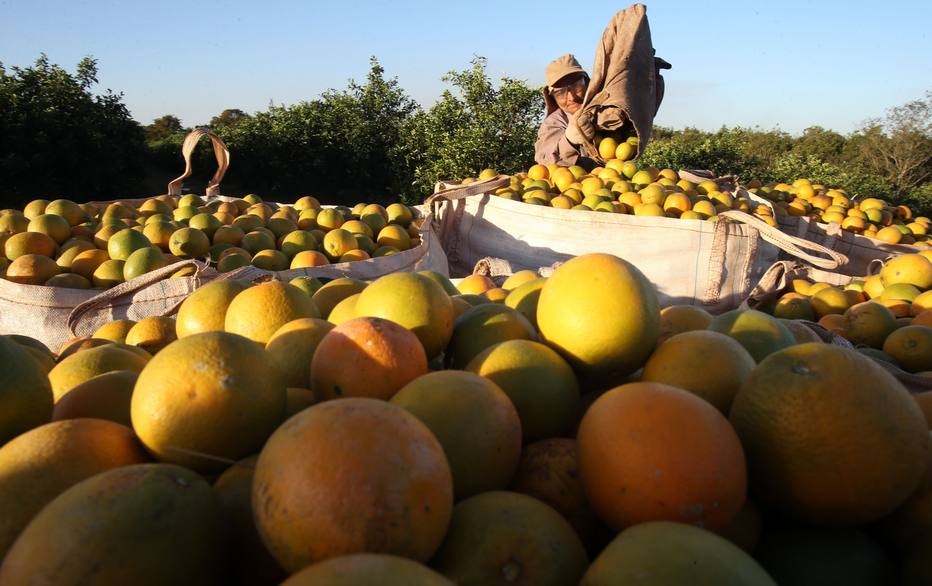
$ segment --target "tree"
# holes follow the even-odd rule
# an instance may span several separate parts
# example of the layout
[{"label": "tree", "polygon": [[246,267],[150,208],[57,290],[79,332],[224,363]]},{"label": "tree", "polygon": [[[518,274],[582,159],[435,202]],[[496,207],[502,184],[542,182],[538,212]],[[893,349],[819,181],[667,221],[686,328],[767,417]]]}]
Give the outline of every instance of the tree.
[{"label": "tree", "polygon": [[834,131],[826,129],[820,126],[813,126],[805,129],[802,136],[793,144],[793,151],[803,157],[814,156],[825,162],[836,163],[840,162],[842,153],[846,143],[845,137]]},{"label": "tree", "polygon": [[248,114],[239,109],[225,109],[219,115],[212,118],[209,124],[209,126],[213,131],[218,132],[222,129],[233,127],[250,117]]},{"label": "tree", "polygon": [[93,95],[90,90],[97,82],[97,61],[88,56],[78,63],[74,75],[51,63],[43,53],[32,66],[24,68],[14,67],[8,72],[0,63],[0,173],[8,199],[4,204],[17,205],[37,197],[67,197],[84,201],[89,199],[121,196],[141,178],[144,155],[144,134],[139,124],[132,120],[121,96],[109,90],[103,95]]},{"label": "tree", "polygon": [[165,140],[177,135],[186,133],[188,129],[184,128],[180,120],[177,116],[166,114],[156,119],[149,125],[145,127],[146,139],[147,143],[153,143]]},{"label": "tree", "polygon": [[932,180],[932,91],[927,91],[925,97],[888,110],[884,119],[874,119],[867,121],[851,140],[852,145],[847,153],[849,158],[859,162],[872,171],[883,176],[893,184],[898,195],[902,196]]},{"label": "tree", "polygon": [[532,165],[537,130],[543,115],[543,100],[538,88],[530,88],[522,81],[504,77],[496,89],[486,74],[486,59],[475,56],[469,69],[449,72],[443,79],[457,89],[457,94],[447,89],[429,111],[416,113],[404,127],[405,141],[399,148],[414,176],[408,196],[419,201],[430,193],[435,182],[441,179],[461,179],[476,174],[484,168],[493,168],[503,173],[515,173]]}]

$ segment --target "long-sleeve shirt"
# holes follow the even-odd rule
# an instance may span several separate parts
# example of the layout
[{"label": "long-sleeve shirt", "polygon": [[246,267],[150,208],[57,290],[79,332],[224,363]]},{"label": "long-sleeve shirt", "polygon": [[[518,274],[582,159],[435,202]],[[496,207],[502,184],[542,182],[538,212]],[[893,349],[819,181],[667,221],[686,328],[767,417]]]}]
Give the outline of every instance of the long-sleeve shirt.
[{"label": "long-sleeve shirt", "polygon": [[580,156],[579,151],[565,138],[565,132],[568,126],[569,118],[561,108],[557,108],[544,118],[538,132],[538,136],[535,146],[535,162],[545,165],[555,163],[561,166],[571,166],[577,164]]}]

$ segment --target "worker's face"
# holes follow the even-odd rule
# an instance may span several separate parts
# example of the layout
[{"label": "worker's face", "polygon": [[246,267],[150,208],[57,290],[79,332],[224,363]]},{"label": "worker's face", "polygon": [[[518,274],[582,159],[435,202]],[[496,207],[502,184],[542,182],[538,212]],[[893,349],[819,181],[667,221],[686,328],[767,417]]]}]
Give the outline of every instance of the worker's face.
[{"label": "worker's face", "polygon": [[558,106],[570,116],[580,109],[587,89],[587,81],[586,77],[580,75],[560,81],[560,85],[553,87],[550,91]]}]

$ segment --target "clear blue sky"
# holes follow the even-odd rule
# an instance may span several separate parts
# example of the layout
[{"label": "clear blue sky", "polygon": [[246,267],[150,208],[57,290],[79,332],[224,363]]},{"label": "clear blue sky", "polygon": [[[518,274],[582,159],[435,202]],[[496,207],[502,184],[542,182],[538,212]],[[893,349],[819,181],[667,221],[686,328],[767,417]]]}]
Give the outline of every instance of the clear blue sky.
[{"label": "clear blue sky", "polygon": [[[145,125],[162,114],[176,114],[187,125],[203,124],[226,108],[239,108],[249,113],[267,109],[270,103],[287,105],[316,98],[326,89],[345,89],[349,79],[364,80],[373,54],[409,95],[428,108],[447,86],[440,79],[446,71],[466,69],[474,54],[486,57],[491,78],[506,76],[541,85],[546,62],[569,51],[589,70],[600,35],[613,15],[628,3],[524,1],[339,1],[335,2],[235,1],[0,0],[0,60],[6,67],[31,65],[41,52],[70,72],[86,54],[99,60],[99,94],[108,88],[121,93],[133,117]],[[668,94],[655,123],[676,128],[691,126],[712,130],[726,124],[780,129],[795,134],[815,124],[848,134],[867,118],[882,116],[886,109],[923,96],[932,86],[932,1],[889,2],[793,0],[776,2],[730,1],[677,2],[659,0],[646,3],[656,53],[675,66],[665,74]]]}]

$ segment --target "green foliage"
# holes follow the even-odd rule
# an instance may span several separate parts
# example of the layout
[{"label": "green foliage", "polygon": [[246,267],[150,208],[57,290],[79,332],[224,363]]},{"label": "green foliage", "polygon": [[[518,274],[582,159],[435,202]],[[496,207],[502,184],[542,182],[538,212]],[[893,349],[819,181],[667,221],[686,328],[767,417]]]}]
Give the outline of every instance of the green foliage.
[{"label": "green foliage", "polygon": [[688,128],[682,131],[674,133],[667,138],[652,141],[646,148],[639,161],[642,165],[675,169],[708,169],[720,175],[735,174],[742,178],[754,176],[759,172],[760,162],[753,156],[744,151],[741,132],[734,132],[724,129],[714,134],[701,131],[694,128]]},{"label": "green foliage", "polygon": [[424,200],[439,179],[456,180],[475,175],[484,168],[493,168],[502,173],[515,173],[532,165],[536,135],[543,113],[543,99],[538,88],[530,88],[522,81],[503,77],[498,88],[494,87],[486,72],[486,59],[477,57],[472,60],[470,68],[460,72],[450,72],[443,79],[458,91],[447,90],[429,111],[417,113],[404,127],[404,142],[398,145],[407,167],[414,173],[407,193],[409,200]]},{"label": "green foliage", "polygon": [[844,188],[851,196],[859,198],[878,197],[895,201],[895,192],[891,183],[882,177],[871,173],[855,163],[837,165],[826,162],[814,155],[800,155],[794,151],[777,158],[763,179],[767,181],[787,182],[799,178],[806,178],[815,183],[820,183],[828,186]]},{"label": "green foliage", "polygon": [[66,197],[80,201],[127,195],[141,176],[145,152],[142,128],[132,120],[120,94],[93,95],[90,90],[97,82],[97,62],[89,57],[80,60],[73,75],[51,63],[43,53],[30,68],[13,67],[9,72],[0,64],[0,172],[6,199],[2,204],[19,206],[26,201],[40,197]]}]

